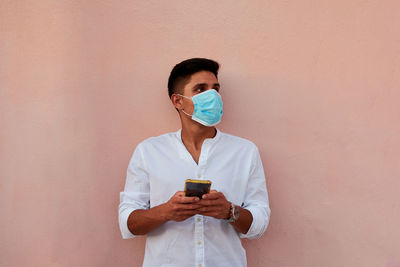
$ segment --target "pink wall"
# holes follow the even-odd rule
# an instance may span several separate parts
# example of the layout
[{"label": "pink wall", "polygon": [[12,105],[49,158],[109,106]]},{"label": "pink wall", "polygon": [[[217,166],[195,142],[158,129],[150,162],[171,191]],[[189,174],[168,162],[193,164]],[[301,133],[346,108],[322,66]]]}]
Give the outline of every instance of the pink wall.
[{"label": "pink wall", "polygon": [[179,129],[178,116],[167,98],[166,83],[170,68],[181,60],[196,56],[214,58],[222,64],[220,79],[226,110],[220,130],[250,139],[259,146],[265,167],[272,211],[271,224],[260,240],[244,241],[250,266],[400,266],[400,106],[400,3],[396,1],[223,1],[2,1],[0,6],[0,266],[138,266],[143,259],[144,239],[121,240],[117,218],[119,192],[123,189],[127,165],[134,148],[143,138]]}]

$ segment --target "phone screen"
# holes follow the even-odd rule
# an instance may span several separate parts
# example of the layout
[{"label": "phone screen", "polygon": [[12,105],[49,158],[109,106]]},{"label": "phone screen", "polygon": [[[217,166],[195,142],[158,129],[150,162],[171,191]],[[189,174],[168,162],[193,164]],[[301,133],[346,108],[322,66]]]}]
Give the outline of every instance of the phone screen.
[{"label": "phone screen", "polygon": [[210,192],[211,185],[211,181],[207,180],[199,180],[187,179],[185,183],[185,196],[187,196],[191,197],[196,196],[200,198],[201,199],[203,194],[206,194]]}]

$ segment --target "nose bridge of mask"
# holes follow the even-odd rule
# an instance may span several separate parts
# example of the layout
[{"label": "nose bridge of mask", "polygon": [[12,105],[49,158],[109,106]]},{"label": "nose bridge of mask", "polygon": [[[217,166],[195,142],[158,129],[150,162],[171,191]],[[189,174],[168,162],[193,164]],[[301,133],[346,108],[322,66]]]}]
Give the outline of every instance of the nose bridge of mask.
[{"label": "nose bridge of mask", "polygon": [[212,107],[215,103],[222,104],[221,102],[222,102],[219,94],[215,89],[211,89],[199,94],[198,94],[192,97],[193,104],[196,106],[200,102],[202,102],[203,105],[209,107],[207,108],[212,108]]},{"label": "nose bridge of mask", "polygon": [[214,89],[210,89],[208,90],[207,90],[198,94],[195,95],[191,97],[185,96],[181,94],[176,94],[178,95],[188,99],[191,99],[193,102],[193,98],[195,98],[205,94],[206,93],[210,93],[211,90],[211,92],[214,91],[219,95],[219,93]]}]

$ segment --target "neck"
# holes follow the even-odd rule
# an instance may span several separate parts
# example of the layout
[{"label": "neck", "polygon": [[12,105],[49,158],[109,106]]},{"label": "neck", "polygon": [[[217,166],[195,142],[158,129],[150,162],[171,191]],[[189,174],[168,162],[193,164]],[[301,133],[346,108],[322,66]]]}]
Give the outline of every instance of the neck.
[{"label": "neck", "polygon": [[184,123],[182,123],[182,127],[181,136],[183,143],[187,146],[193,147],[194,149],[199,150],[201,149],[202,144],[206,138],[213,138],[216,134],[216,128],[214,127],[208,127],[195,123],[189,125]]}]

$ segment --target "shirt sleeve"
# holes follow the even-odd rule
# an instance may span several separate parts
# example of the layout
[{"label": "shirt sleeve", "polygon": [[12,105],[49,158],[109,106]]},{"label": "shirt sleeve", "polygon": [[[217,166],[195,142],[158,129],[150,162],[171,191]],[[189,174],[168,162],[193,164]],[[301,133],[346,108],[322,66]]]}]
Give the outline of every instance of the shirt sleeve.
[{"label": "shirt sleeve", "polygon": [[140,209],[148,209],[150,205],[149,204],[149,182],[148,173],[146,169],[141,148],[139,143],[132,156],[127,169],[127,174],[125,186],[124,191],[120,193],[119,216],[119,225],[120,229],[123,239],[127,239],[136,237],[130,231],[127,224],[129,215],[135,210]]},{"label": "shirt sleeve", "polygon": [[269,205],[268,195],[264,172],[261,159],[257,147],[255,147],[253,154],[252,166],[251,169],[246,192],[245,200],[242,206],[242,208],[249,210],[252,215],[253,219],[252,223],[247,233],[245,234],[240,233],[240,237],[243,238],[253,239],[258,238],[264,233],[269,223],[271,211]]}]

